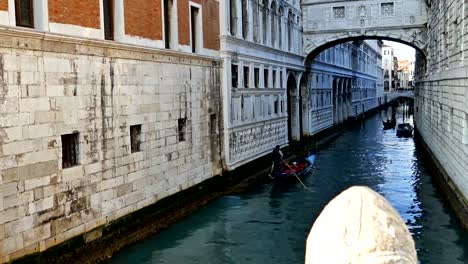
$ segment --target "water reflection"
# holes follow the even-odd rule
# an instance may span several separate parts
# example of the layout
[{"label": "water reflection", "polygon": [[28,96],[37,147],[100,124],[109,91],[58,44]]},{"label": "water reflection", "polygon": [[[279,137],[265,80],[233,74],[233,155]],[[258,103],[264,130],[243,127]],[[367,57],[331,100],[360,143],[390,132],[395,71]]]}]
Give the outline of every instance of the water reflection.
[{"label": "water reflection", "polygon": [[[288,263],[303,263],[306,238],[313,222],[328,201],[345,189],[354,185],[366,185],[384,195],[402,215],[415,239],[420,263],[468,263],[468,234],[463,231],[431,181],[431,172],[425,168],[412,138],[397,138],[394,130],[382,130],[382,121],[385,111],[363,122],[352,127],[327,148],[319,152],[317,163],[317,172],[304,178],[304,183],[310,187],[311,192],[306,191],[298,184],[281,186],[266,184],[238,196],[230,196],[219,199],[188,218],[151,239],[146,240],[124,251],[110,261],[114,263]],[[397,118],[399,123],[403,122],[403,107],[399,107]],[[412,123],[412,117],[406,115],[404,121]]]}]

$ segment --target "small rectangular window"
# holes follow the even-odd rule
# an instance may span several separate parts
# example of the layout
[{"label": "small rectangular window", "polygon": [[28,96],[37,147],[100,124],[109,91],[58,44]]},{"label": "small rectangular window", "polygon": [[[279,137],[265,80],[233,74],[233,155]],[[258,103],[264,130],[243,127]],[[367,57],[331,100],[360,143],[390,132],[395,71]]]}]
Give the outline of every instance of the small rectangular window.
[{"label": "small rectangular window", "polygon": [[381,14],[385,16],[392,15],[394,14],[394,3],[392,2],[388,2],[390,3],[381,3]]},{"label": "small rectangular window", "polygon": [[178,134],[179,142],[187,141],[186,140],[186,134],[187,118],[179,118],[178,121]]},{"label": "small rectangular window", "polygon": [[131,153],[137,152],[141,151],[141,125],[132,125],[134,126],[130,126],[130,131],[131,149]]},{"label": "small rectangular window", "polygon": [[279,108],[279,101],[277,100],[275,100],[274,105],[274,114],[278,114]]},{"label": "small rectangular window", "polygon": [[72,167],[78,165],[79,147],[79,133],[75,133],[71,134],[61,135],[62,147],[62,168],[67,168]]},{"label": "small rectangular window", "polygon": [[254,68],[254,75],[255,87],[258,88],[259,88],[259,77],[260,71],[259,73],[259,68]]},{"label": "small rectangular window", "polygon": [[244,66],[243,68],[244,82],[244,88],[248,88],[249,86],[249,68],[248,66]]},{"label": "small rectangular window", "polygon": [[113,13],[114,11],[113,0],[103,0],[103,4],[104,22],[104,35],[106,40],[114,40],[114,18]]},{"label": "small rectangular window", "polygon": [[265,88],[269,88],[269,82],[268,84],[269,74],[269,69],[264,69],[264,86]]},{"label": "small rectangular window", "polygon": [[232,88],[237,88],[238,86],[238,66],[234,64],[232,64],[231,67],[231,73],[232,77],[231,75],[232,81]]},{"label": "small rectangular window", "polygon": [[34,28],[34,17],[33,0],[15,0],[15,5],[16,25],[18,26]]},{"label": "small rectangular window", "polygon": [[335,19],[338,19],[345,18],[345,8],[344,6],[341,6],[337,7],[333,7],[333,15]]},{"label": "small rectangular window", "polygon": [[191,6],[190,10],[191,18],[191,40],[192,52],[194,53],[199,51],[200,39],[199,33],[201,33],[200,28],[198,16],[199,16],[199,10],[197,7]]}]

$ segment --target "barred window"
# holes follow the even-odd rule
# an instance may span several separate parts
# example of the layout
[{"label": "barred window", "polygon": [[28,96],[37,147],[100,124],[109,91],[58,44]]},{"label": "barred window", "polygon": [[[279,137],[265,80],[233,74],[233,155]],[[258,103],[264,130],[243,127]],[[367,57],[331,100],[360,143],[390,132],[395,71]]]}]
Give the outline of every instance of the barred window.
[{"label": "barred window", "polygon": [[61,135],[62,147],[62,168],[67,168],[72,167],[78,165],[79,145],[79,133],[75,133],[71,134]]},{"label": "barred window", "polygon": [[141,151],[141,125],[132,125],[134,126],[130,126],[130,130],[131,148],[131,153],[137,152]]},{"label": "barred window", "polygon": [[388,3],[382,3],[381,6],[381,14],[384,15],[393,15],[394,13],[394,3],[392,2]]},{"label": "barred window", "polygon": [[18,26],[34,28],[33,4],[33,1],[31,0],[15,0],[16,25]]},{"label": "barred window", "polygon": [[339,6],[341,7],[333,7],[333,14],[335,19],[345,18],[345,7],[343,6]]}]

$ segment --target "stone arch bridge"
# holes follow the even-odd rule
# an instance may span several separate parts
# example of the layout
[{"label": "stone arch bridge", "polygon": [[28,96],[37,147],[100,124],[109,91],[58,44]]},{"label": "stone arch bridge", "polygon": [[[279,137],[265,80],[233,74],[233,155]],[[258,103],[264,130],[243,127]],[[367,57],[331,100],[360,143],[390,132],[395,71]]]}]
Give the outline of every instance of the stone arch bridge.
[{"label": "stone arch bridge", "polygon": [[326,48],[342,43],[358,39],[383,39],[397,41],[411,46],[426,55],[427,27],[428,16],[427,9],[427,5],[425,0],[384,0],[338,1],[302,0],[303,24],[303,42],[304,52],[309,59],[314,57]]}]

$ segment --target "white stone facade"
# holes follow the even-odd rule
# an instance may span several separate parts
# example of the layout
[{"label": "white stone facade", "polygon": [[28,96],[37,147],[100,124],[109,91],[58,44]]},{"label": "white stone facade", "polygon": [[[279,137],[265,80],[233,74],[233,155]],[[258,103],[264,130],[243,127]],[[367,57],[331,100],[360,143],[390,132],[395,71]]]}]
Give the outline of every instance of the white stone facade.
[{"label": "white stone facade", "polygon": [[[17,30],[11,33],[0,30],[0,99],[1,103],[0,126],[1,143],[0,158],[0,262],[6,262],[21,256],[41,251],[156,202],[163,198],[197,184],[220,173],[219,152],[219,99],[220,61],[207,57],[137,48],[125,45],[92,41],[78,43],[73,39]],[[77,144],[73,147],[78,159],[76,166],[64,168],[63,135],[77,133]],[[139,152],[131,150],[131,128],[134,124],[141,127]],[[179,119],[184,119],[184,127],[179,126]]]},{"label": "white stone facade", "polygon": [[300,22],[302,18],[298,1],[266,0],[262,1],[244,0],[230,0],[220,2],[221,32],[221,55],[223,62],[222,82],[224,119],[224,162],[227,169],[233,169],[239,166],[271,152],[275,145],[286,145],[288,141],[288,97],[287,92],[288,78],[292,78],[293,91],[298,91],[298,86],[300,75],[304,70],[301,42],[296,40],[301,39],[301,29]]},{"label": "white stone facade", "polygon": [[312,65],[311,82],[311,105],[309,114],[308,131],[310,136],[325,129],[341,123],[351,117],[355,117],[374,108],[379,106],[382,101],[382,79],[380,78],[382,70],[381,66],[381,41],[368,40],[363,42],[339,44],[322,52],[317,56]]}]

